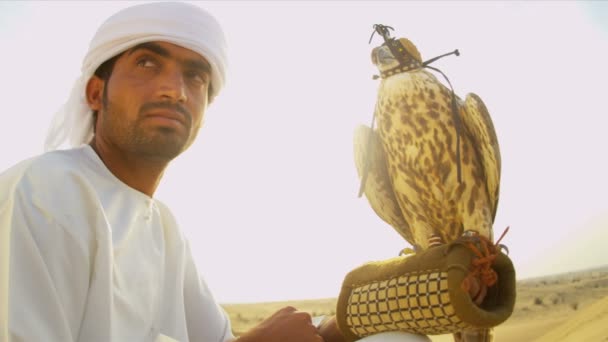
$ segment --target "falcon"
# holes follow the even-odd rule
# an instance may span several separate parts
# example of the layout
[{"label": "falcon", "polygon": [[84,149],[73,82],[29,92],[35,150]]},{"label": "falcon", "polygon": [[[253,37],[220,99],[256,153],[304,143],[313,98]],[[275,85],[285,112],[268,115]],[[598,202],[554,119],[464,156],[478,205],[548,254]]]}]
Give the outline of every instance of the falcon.
[{"label": "falcon", "polygon": [[[385,43],[373,49],[371,59],[380,72],[380,81],[372,126],[359,126],[355,132],[355,162],[361,181],[361,188],[375,213],[398,232],[418,252],[438,244],[452,242],[472,232],[493,242],[493,224],[498,204],[501,160],[496,133],[489,112],[480,97],[472,93],[467,94],[464,101],[429,72],[429,62],[424,62],[418,50],[410,40],[389,38],[384,28]],[[480,331],[466,341],[491,341],[489,331]]]}]

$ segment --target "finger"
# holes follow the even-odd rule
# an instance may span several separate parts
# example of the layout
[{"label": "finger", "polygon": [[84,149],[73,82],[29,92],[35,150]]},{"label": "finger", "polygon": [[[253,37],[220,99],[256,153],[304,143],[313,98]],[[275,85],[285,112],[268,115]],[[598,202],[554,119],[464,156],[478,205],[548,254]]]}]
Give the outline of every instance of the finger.
[{"label": "finger", "polygon": [[277,311],[277,312],[284,313],[292,313],[297,311],[297,309],[295,307],[291,306],[286,306]]},{"label": "finger", "polygon": [[272,314],[269,318],[275,318],[285,317],[290,315],[297,310],[293,307],[291,306],[287,306],[278,310]]},{"label": "finger", "polygon": [[298,319],[304,321],[312,325],[312,316],[307,312],[297,311],[292,314]]}]

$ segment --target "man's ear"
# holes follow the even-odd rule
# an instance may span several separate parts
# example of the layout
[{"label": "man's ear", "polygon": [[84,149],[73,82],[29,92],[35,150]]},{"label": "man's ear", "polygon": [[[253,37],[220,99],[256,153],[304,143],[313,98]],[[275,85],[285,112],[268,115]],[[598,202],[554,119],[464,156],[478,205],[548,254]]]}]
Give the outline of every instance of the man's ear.
[{"label": "man's ear", "polygon": [[99,111],[102,106],[102,99],[103,91],[105,83],[102,79],[94,75],[87,81],[86,92],[86,96],[87,102],[91,110],[95,111]]}]

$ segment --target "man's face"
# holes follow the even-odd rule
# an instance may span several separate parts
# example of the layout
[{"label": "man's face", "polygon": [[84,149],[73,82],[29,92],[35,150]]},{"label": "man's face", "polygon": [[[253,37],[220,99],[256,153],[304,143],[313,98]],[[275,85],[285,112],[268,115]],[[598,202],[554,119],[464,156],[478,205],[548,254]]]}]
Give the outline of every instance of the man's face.
[{"label": "man's face", "polygon": [[210,84],[210,66],[202,56],[190,50],[166,42],[152,42],[139,45],[125,52],[117,59],[110,77],[103,85],[102,99],[98,113],[96,132],[97,139],[102,139],[104,143],[123,152],[149,158],[164,160],[170,160],[177,156],[193,142],[199,130],[208,101],[208,92]]}]

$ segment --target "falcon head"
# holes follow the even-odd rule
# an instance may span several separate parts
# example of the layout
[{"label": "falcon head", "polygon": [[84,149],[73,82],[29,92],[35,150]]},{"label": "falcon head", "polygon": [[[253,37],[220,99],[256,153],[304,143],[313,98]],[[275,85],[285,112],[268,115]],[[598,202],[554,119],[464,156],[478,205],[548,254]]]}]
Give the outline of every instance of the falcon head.
[{"label": "falcon head", "polygon": [[[397,39],[392,39],[373,49],[371,54],[372,62],[379,70],[382,73],[388,72],[392,70],[396,70],[403,71],[415,69],[421,66],[422,62],[422,58],[416,46],[409,40],[405,38],[401,38]],[[396,57],[395,54],[399,54]]]}]

